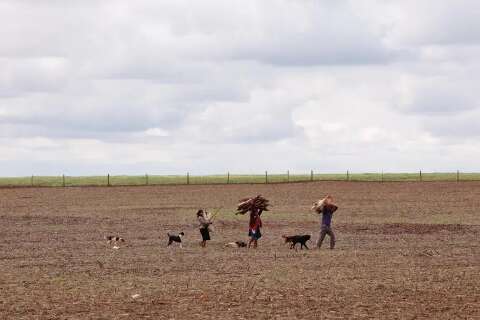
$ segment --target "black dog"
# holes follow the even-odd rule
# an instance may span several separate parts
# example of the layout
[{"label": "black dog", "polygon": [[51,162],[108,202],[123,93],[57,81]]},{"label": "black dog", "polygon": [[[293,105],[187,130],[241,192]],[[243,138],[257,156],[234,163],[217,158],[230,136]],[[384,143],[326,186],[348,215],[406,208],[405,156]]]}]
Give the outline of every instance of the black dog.
[{"label": "black dog", "polygon": [[126,241],[122,238],[118,236],[107,235],[109,236],[105,236],[104,239],[108,241],[106,242],[109,244],[112,242],[124,242]]},{"label": "black dog", "polygon": [[306,242],[310,240],[311,236],[309,235],[300,235],[288,236],[285,235],[281,236],[285,239],[285,243],[291,243],[290,248],[291,249],[295,248],[296,244],[299,243],[301,244],[301,250],[302,250],[304,246],[307,249],[309,249],[306,244]]},{"label": "black dog", "polygon": [[184,236],[184,232],[180,232],[178,235],[174,235],[174,234],[167,233],[169,239],[168,242],[167,246],[169,246],[174,242],[176,242],[180,244],[180,248],[183,248],[182,243],[182,237]]}]

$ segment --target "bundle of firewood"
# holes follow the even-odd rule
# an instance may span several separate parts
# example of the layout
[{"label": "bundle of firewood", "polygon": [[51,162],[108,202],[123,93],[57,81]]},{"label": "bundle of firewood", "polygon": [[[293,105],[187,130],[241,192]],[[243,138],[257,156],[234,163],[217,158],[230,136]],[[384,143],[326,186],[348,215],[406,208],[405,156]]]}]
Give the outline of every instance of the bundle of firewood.
[{"label": "bundle of firewood", "polygon": [[337,206],[333,203],[333,199],[330,195],[326,196],[326,197],[315,202],[312,207],[311,210],[316,212],[320,214],[326,206]]},{"label": "bundle of firewood", "polygon": [[236,214],[244,214],[250,211],[250,212],[257,211],[268,211],[269,202],[270,201],[260,195],[256,195],[258,196],[251,198],[247,198],[241,199],[238,205]]},{"label": "bundle of firewood", "polygon": [[325,198],[323,199],[321,199],[315,202],[312,207],[311,210],[316,212],[318,213],[322,213],[324,205],[325,205]]},{"label": "bundle of firewood", "polygon": [[332,196],[326,196],[325,198],[321,199],[316,202],[314,202],[311,210],[316,212],[317,213],[322,213],[324,208],[327,208],[333,212],[334,212],[338,209],[337,205],[333,203],[333,199]]}]

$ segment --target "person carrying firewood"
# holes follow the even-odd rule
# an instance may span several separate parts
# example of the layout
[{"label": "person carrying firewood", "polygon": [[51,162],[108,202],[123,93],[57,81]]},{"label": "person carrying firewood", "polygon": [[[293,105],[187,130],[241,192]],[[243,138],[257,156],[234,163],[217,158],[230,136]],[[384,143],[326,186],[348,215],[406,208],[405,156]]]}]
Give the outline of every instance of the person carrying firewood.
[{"label": "person carrying firewood", "polygon": [[321,224],[321,228],[319,234],[319,238],[317,242],[317,248],[321,248],[322,243],[326,235],[328,234],[330,238],[330,249],[334,249],[335,245],[335,235],[332,229],[331,225],[333,214],[338,208],[333,202],[333,198],[331,195],[327,195],[325,198],[313,204],[312,210],[315,210],[318,214],[322,213]]},{"label": "person carrying firewood", "polygon": [[210,231],[209,229],[213,222],[211,220],[209,215],[207,211],[201,209],[197,211],[197,219],[199,223],[199,228],[201,236],[202,236],[201,247],[205,247],[208,240],[210,240]]},{"label": "person carrying firewood", "polygon": [[259,209],[252,209],[250,212],[249,231],[248,235],[250,238],[248,245],[249,249],[252,245],[253,242],[253,248],[257,248],[258,244],[258,240],[261,238],[262,234],[261,235],[262,222],[260,216],[263,210]]},{"label": "person carrying firewood", "polygon": [[248,212],[250,213],[249,226],[249,230],[248,235],[250,239],[248,245],[249,249],[253,243],[253,248],[257,248],[258,244],[258,240],[261,238],[262,234],[261,235],[262,222],[260,217],[263,211],[269,211],[268,207],[270,205],[268,200],[260,195],[254,197],[241,199],[238,205],[236,214],[240,214],[242,215]]}]

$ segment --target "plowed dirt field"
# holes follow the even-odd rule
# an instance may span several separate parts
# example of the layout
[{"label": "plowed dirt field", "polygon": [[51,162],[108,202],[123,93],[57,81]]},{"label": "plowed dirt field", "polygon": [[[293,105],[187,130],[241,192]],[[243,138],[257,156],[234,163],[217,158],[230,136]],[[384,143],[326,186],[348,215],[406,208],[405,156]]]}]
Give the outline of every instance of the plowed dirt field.
[{"label": "plowed dirt field", "polygon": [[[0,189],[0,319],[334,319],[480,319],[480,182],[409,182],[399,183],[315,182],[295,184],[126,187],[24,188]],[[318,236],[319,218],[309,211],[312,202],[328,193],[332,194],[340,208],[334,215],[333,227],[338,239],[335,250],[329,250],[326,245],[320,250],[290,250],[280,235],[311,234],[315,242]],[[237,199],[260,194],[271,200],[272,210],[262,215],[264,224],[263,235],[256,250],[224,248],[226,242],[247,239],[248,216],[234,216]],[[199,247],[200,236],[195,217],[197,208],[213,209],[223,207],[216,220],[212,239],[204,250]],[[186,232],[184,248],[166,247],[167,231]],[[110,233],[127,239],[115,249],[102,238]]]}]

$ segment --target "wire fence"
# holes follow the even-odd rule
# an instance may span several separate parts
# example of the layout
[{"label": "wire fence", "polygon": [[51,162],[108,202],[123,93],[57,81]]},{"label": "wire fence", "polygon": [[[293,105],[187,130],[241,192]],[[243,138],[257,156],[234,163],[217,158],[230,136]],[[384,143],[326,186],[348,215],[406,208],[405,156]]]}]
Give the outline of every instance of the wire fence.
[{"label": "wire fence", "polygon": [[86,186],[122,186],[175,185],[242,184],[262,184],[308,182],[321,181],[382,182],[404,182],[450,181],[480,181],[480,173],[470,173],[457,171],[440,173],[436,172],[396,173],[353,173],[349,171],[342,173],[316,173],[312,170],[308,173],[301,174],[288,172],[271,174],[266,171],[262,174],[232,174],[228,173],[219,175],[192,175],[188,173],[181,175],[113,175],[107,174],[103,176],[70,176],[66,175],[54,176],[39,176],[0,178],[0,187],[63,187]]}]

